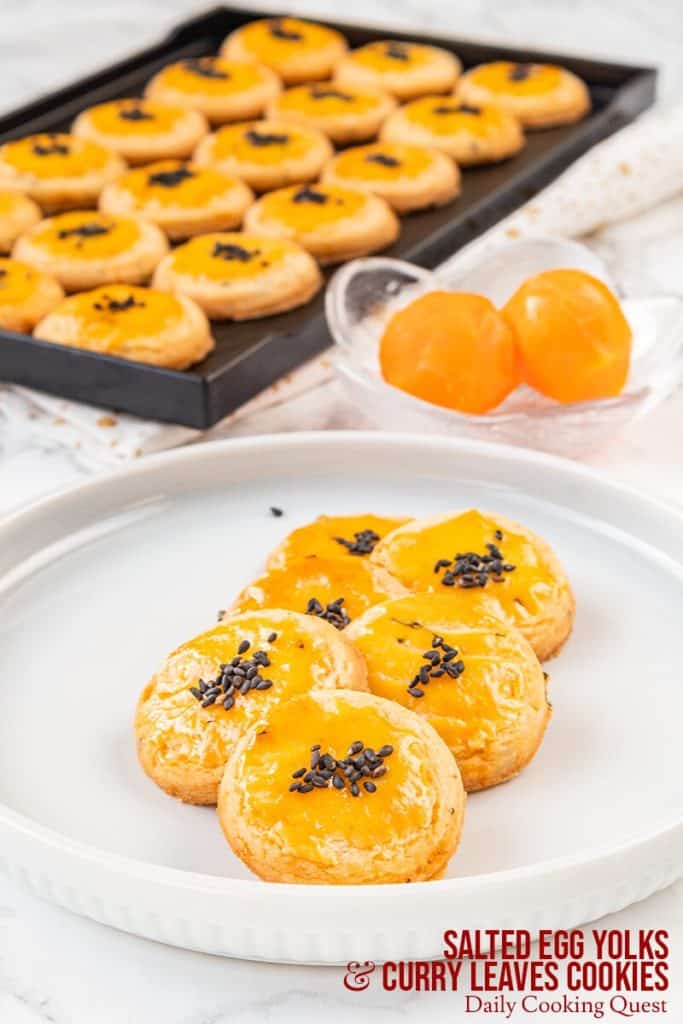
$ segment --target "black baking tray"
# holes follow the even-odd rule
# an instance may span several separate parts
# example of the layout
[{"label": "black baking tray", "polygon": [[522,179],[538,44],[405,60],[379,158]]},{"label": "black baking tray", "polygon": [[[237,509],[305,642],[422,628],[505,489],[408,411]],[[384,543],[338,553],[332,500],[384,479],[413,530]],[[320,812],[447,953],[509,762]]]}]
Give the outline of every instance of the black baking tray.
[{"label": "black baking tray", "polygon": [[[324,318],[323,299],[322,294],[306,306],[285,314],[242,323],[214,323],[216,349],[206,360],[185,372],[171,371],[36,340],[23,335],[0,331],[0,378],[59,396],[200,429],[208,428],[299,364],[328,347],[331,341]],[[454,50],[466,67],[497,59],[558,63],[577,73],[589,86],[593,104],[593,113],[578,124],[529,134],[526,147],[517,157],[498,165],[464,170],[462,195],[448,206],[403,217],[401,237],[384,255],[408,259],[428,268],[435,266],[535,194],[588,148],[623,126],[654,102],[657,70],[570,57],[566,55],[475,43],[455,38],[325,21],[342,32],[353,46],[387,37],[424,42]],[[216,52],[227,33],[256,17],[278,16],[267,12],[220,6],[180,24],[162,42],[0,118],[0,142],[35,132],[67,129],[80,110],[115,97],[140,94],[147,80],[165,64],[182,58]]]}]

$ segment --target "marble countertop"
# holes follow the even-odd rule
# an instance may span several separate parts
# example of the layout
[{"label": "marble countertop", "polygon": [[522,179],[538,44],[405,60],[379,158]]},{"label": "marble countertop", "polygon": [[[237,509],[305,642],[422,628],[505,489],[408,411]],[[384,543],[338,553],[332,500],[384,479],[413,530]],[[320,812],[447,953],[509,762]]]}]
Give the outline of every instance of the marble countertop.
[{"label": "marble countertop", "polygon": [[[465,1020],[462,997],[452,995],[345,991],[340,969],[269,965],[232,961],[164,947],[83,920],[41,902],[0,876],[0,1023],[5,1024],[123,1024],[222,1024],[234,1021],[355,1021],[360,1013],[372,1024],[404,1020]],[[439,30],[468,37],[570,51],[617,60],[656,64],[662,69],[660,95],[664,101],[683,95],[683,64],[680,59],[683,17],[680,0],[661,0],[656,5],[640,0],[519,0],[513,5],[487,0],[367,0],[349,0],[342,9],[332,0],[304,0],[294,6],[299,13]],[[171,24],[205,6],[186,0],[117,0],[116,6],[100,0],[61,0],[60,5],[30,0],[3,0],[0,9],[1,107],[10,108],[158,39]],[[633,292],[657,291],[683,295],[683,195],[630,221],[601,231],[588,241],[607,261],[618,282]],[[593,465],[664,499],[683,504],[683,461],[679,432],[683,416],[683,395],[672,398],[634,432],[588,459]],[[0,515],[84,477],[86,471],[60,450],[49,450],[0,424]],[[355,425],[352,412],[330,384],[325,384],[279,408],[248,418],[230,429],[234,434]],[[668,928],[679,964],[683,940],[683,882],[604,921],[605,925],[626,928]],[[683,1002],[680,978],[669,995],[673,1020],[681,1017]]]}]

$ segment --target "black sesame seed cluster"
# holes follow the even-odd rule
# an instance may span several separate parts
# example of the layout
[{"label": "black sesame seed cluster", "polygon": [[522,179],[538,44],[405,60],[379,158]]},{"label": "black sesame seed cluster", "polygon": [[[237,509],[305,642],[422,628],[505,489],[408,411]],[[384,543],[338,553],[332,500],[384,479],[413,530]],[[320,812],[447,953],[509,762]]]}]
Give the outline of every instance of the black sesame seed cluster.
[{"label": "black sesame seed cluster", "polygon": [[343,607],[344,599],[343,597],[338,598],[324,607],[318,599],[313,596],[308,602],[305,614],[315,616],[323,619],[339,630],[343,630],[351,621],[346,611]]},{"label": "black sesame seed cluster", "polygon": [[[271,664],[268,654],[262,650],[257,650],[248,658],[244,657],[252,645],[245,638],[239,645],[237,655],[228,663],[220,664],[220,672],[214,680],[208,681],[200,679],[197,686],[189,687],[190,692],[203,707],[208,707],[220,702],[226,711],[231,711],[238,697],[244,697],[251,691],[264,691],[273,687],[273,681],[262,676],[262,670]],[[272,645],[277,639],[277,634],[273,632],[268,636],[268,643]]]},{"label": "black sesame seed cluster", "polygon": [[387,768],[384,762],[393,752],[392,745],[384,745],[377,751],[367,746],[359,739],[350,746],[348,754],[344,759],[338,760],[328,752],[322,753],[319,743],[311,747],[310,766],[301,768],[292,773],[293,782],[289,786],[289,792],[309,793],[316,788],[333,788],[339,791],[347,789],[353,797],[361,796],[361,786],[369,795],[377,791],[376,781],[386,775]]},{"label": "black sesame seed cluster", "polygon": [[457,680],[465,670],[465,663],[458,656],[458,649],[451,646],[440,636],[434,635],[432,641],[432,648],[423,653],[422,657],[425,661],[407,688],[407,693],[416,698],[422,698],[425,694],[424,687],[429,684],[430,680],[447,676],[451,679]]},{"label": "black sesame seed cluster", "polygon": [[376,532],[370,529],[366,529],[354,533],[354,539],[350,540],[340,537],[333,538],[337,543],[346,548],[349,553],[360,556],[371,554],[379,541],[380,537]]},{"label": "black sesame seed cluster", "polygon": [[[434,566],[435,575],[444,570],[440,583],[445,586],[458,586],[464,589],[484,587],[491,581],[498,583],[503,582],[504,574],[514,571],[516,567],[505,561],[503,554],[495,543],[487,543],[485,555],[470,551],[457,553],[452,559],[444,558],[438,559]],[[503,533],[497,529],[494,536],[497,541],[503,540]]]}]

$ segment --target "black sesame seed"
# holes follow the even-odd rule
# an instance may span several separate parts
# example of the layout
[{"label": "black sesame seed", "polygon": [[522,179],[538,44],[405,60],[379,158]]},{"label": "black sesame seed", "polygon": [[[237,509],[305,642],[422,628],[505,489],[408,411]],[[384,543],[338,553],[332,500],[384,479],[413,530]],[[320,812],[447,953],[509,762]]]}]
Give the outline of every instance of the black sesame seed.
[{"label": "black sesame seed", "polygon": [[241,655],[245,653],[249,650],[250,646],[250,642],[247,640],[243,640],[239,645],[238,650],[238,654]]},{"label": "black sesame seed", "polygon": [[299,785],[299,792],[304,793],[311,792],[314,787],[312,783],[305,783]]},{"label": "black sesame seed", "polygon": [[332,783],[335,788],[340,789],[344,789],[345,787],[343,779],[338,775],[334,775],[332,779]]},{"label": "black sesame seed", "polygon": [[355,781],[350,784],[350,791],[353,797],[358,797],[360,793],[360,789]]},{"label": "black sesame seed", "polygon": [[372,793],[376,792],[377,787],[371,780],[365,780],[363,785],[367,792]]},{"label": "black sesame seed", "polygon": [[382,757],[382,758],[390,756],[393,752],[393,746],[389,745],[383,745],[378,752],[378,756]]},{"label": "black sesame seed", "polygon": [[273,633],[270,633],[267,639],[268,644],[269,643],[273,643],[277,640],[278,634],[275,632],[271,632]]},{"label": "black sesame seed", "polygon": [[292,778],[301,778],[305,773],[306,769],[305,768],[301,768],[296,770],[296,771],[292,773]]},{"label": "black sesame seed", "polygon": [[424,691],[420,690],[414,686],[410,686],[407,691],[410,695],[414,697],[419,698],[424,696]]},{"label": "black sesame seed", "polygon": [[[285,514],[282,509],[276,506],[270,506],[270,512],[273,516],[277,518],[281,517]],[[285,139],[286,141],[286,136]]]}]

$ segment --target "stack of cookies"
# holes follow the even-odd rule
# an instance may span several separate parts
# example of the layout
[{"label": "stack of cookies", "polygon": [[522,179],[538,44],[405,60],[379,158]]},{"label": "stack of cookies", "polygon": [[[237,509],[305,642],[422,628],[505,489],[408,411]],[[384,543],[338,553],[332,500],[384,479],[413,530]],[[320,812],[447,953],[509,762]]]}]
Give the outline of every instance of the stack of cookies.
[{"label": "stack of cookies", "polygon": [[68,132],[37,135],[0,145],[0,251],[11,258],[0,258],[0,326],[46,340],[182,370],[204,358],[214,346],[209,320],[259,318],[305,305],[322,286],[321,267],[385,249],[399,237],[399,215],[450,202],[460,193],[460,168],[511,158],[524,145],[524,129],[564,124],[582,117],[591,106],[586,86],[570,72],[551,65],[498,62],[462,71],[460,60],[446,49],[387,39],[350,50],[342,34],[329,28],[288,17],[249,22],[227,37],[218,56],[191,57],[161,69],[147,84],[143,96],[111,100],[81,112]]}]

